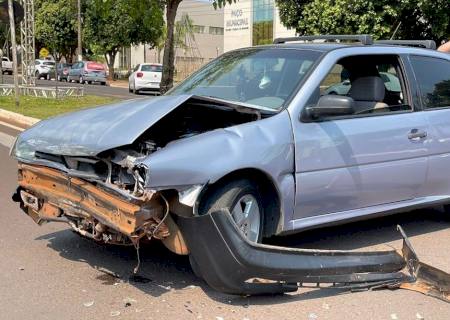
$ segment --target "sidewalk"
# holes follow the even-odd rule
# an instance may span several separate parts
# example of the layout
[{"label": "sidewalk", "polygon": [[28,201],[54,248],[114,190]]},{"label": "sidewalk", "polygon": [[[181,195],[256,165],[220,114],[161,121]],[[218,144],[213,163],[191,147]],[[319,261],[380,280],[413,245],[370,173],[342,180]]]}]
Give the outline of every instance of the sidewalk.
[{"label": "sidewalk", "polygon": [[33,118],[31,117],[25,116],[21,114],[5,110],[0,108],[0,121],[25,129],[29,128],[31,126],[40,121],[40,119]]},{"label": "sidewalk", "polygon": [[117,80],[113,81],[110,81],[109,84],[110,87],[121,88],[128,88],[128,81],[126,80]]}]

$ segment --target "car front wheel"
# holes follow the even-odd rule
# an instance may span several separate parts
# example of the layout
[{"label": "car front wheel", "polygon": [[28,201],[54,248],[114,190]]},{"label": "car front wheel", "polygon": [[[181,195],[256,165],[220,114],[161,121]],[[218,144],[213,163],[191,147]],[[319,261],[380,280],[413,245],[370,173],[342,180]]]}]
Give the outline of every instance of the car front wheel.
[{"label": "car front wheel", "polygon": [[260,193],[255,183],[246,179],[242,179],[229,182],[220,186],[213,187],[213,191],[205,196],[207,197],[199,207],[199,214],[208,214],[221,209],[228,209],[234,221],[238,228],[247,239],[252,242],[261,242],[262,238],[264,222],[264,209]]}]

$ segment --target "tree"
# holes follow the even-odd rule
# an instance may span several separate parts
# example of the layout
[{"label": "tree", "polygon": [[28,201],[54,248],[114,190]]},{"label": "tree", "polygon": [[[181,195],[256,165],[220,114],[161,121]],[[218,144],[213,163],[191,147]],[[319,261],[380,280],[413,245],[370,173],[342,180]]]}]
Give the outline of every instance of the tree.
[{"label": "tree", "polygon": [[110,78],[113,78],[114,72],[114,64],[116,56],[120,48],[143,43],[154,46],[162,34],[164,26],[163,13],[163,9],[159,0],[90,0],[86,5],[85,19],[83,23],[84,27],[84,40],[88,47],[96,54],[103,54],[108,65]]},{"label": "tree", "polygon": [[0,49],[4,49],[3,47],[8,37],[8,31],[9,31],[5,23],[0,22]]},{"label": "tree", "polygon": [[300,34],[372,34],[375,38],[389,39],[398,27],[395,37],[397,39],[433,39],[437,41],[450,34],[450,2],[446,0],[379,0],[375,1],[363,0],[276,0],[280,13],[281,20],[286,27],[293,28]]},{"label": "tree", "polygon": [[[174,40],[174,45],[175,49],[180,48],[187,49],[188,45],[186,43],[185,38],[188,37],[194,38],[194,28],[192,19],[187,14],[183,14],[180,20],[175,23]],[[164,28],[162,35],[156,43],[154,47],[158,53],[158,57],[157,62],[160,63],[161,59],[161,52],[164,48],[165,42],[167,35],[167,30]]]},{"label": "tree", "polygon": [[[182,0],[163,0],[162,2],[166,8],[166,22],[167,28],[166,33],[166,37],[164,45],[163,67],[163,71],[162,78],[160,87],[162,93],[167,91],[173,87],[173,82],[175,70],[174,64],[175,56],[175,39],[174,35],[175,27],[175,20],[178,7]],[[212,0],[213,8],[224,7],[227,3],[230,4],[237,1],[235,0]]]},{"label": "tree", "polygon": [[37,42],[42,46],[44,46],[49,49],[56,61],[60,60],[63,55],[70,63],[77,47],[77,33],[76,6],[74,1],[60,0],[43,1],[36,1],[35,14],[35,33]]}]

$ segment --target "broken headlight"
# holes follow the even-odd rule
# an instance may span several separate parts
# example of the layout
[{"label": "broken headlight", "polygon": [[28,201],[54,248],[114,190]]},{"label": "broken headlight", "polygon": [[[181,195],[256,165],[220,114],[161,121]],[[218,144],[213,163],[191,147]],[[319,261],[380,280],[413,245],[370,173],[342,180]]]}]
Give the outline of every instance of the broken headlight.
[{"label": "broken headlight", "polygon": [[16,158],[21,159],[32,159],[34,158],[35,150],[32,145],[31,145],[27,142],[22,141],[21,142],[19,138],[16,138],[13,145],[10,150],[10,155]]}]

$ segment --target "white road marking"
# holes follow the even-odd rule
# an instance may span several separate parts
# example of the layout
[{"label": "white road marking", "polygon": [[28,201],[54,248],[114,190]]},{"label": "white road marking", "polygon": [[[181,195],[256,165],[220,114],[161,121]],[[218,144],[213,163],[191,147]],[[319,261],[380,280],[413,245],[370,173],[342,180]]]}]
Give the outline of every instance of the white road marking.
[{"label": "white road marking", "polygon": [[8,148],[11,148],[12,144],[13,144],[15,139],[14,137],[4,133],[0,132],[0,144]]},{"label": "white road marking", "polygon": [[26,130],[22,128],[21,128],[5,122],[1,121],[0,120],[0,125],[5,126],[11,128],[15,130],[22,131]]}]

